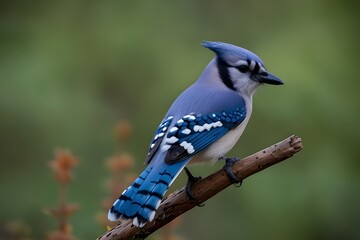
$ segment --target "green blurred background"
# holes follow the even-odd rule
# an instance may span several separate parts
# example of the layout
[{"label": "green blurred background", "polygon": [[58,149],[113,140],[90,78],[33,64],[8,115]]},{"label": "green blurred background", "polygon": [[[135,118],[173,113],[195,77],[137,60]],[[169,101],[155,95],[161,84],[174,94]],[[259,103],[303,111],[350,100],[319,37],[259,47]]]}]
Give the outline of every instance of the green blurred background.
[{"label": "green blurred background", "polygon": [[[266,86],[259,90],[254,98],[254,109],[252,118],[242,138],[230,154],[243,157],[293,134],[303,137],[304,150],[290,160],[257,174],[246,180],[241,188],[230,188],[207,202],[205,207],[196,209],[186,214],[176,233],[187,239],[360,239],[360,165],[358,149],[360,132],[358,55],[359,51],[359,2],[351,1],[306,0],[300,1],[176,1],[38,1],[3,1],[0,10],[0,162],[1,222],[20,220],[31,226],[33,239],[42,239],[45,232],[56,228],[55,220],[42,213],[42,208],[57,205],[58,187],[47,164],[53,157],[54,148],[67,147],[82,161],[75,171],[75,179],[70,188],[69,199],[82,207],[71,219],[75,235],[80,239],[93,239],[106,230],[95,221],[95,214],[101,210],[100,202],[106,194],[103,181],[109,176],[103,162],[116,151],[118,144],[114,135],[114,126],[120,119],[129,119],[133,125],[134,131],[127,150],[137,158],[136,173],[144,167],[142,163],[154,131],[171,103],[180,92],[193,83],[213,56],[212,52],[200,46],[201,41],[206,40],[229,42],[250,49],[261,57],[270,71],[284,80],[286,84],[280,87]],[[205,175],[221,167],[220,163],[213,166],[195,166],[191,168],[196,174]],[[185,182],[183,175],[174,185],[181,187]]]}]

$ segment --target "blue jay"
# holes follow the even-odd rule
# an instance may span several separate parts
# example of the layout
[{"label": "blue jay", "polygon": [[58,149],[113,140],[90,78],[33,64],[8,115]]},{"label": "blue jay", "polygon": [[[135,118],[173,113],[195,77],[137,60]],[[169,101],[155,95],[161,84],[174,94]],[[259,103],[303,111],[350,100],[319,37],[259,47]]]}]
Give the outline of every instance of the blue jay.
[{"label": "blue jay", "polygon": [[242,134],[249,120],[252,110],[252,97],[256,89],[263,83],[277,85],[284,84],[281,80],[266,70],[262,61],[258,56],[246,49],[226,43],[205,41],[201,44],[212,51],[217,55],[210,62],[197,81],[182,93],[178,97],[171,106],[158,128],[150,145],[146,159],[147,167],[133,183],[122,194],[115,202],[108,213],[108,220],[115,221],[119,219],[133,219],[133,224],[138,227],[142,227],[148,222],[152,221],[163,197],[169,187],[184,168],[191,160],[191,163],[209,160],[215,161],[222,158],[226,160],[225,168],[229,178],[234,182],[238,182],[231,169],[234,159],[222,157],[230,151]]}]

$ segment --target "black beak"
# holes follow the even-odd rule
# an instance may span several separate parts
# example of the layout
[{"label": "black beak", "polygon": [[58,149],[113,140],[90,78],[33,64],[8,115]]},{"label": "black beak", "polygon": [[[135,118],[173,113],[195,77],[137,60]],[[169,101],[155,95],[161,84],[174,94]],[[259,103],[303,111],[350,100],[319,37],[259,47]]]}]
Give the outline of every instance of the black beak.
[{"label": "black beak", "polygon": [[268,72],[265,72],[267,73],[257,75],[256,77],[258,81],[258,82],[263,83],[274,85],[282,85],[285,83],[282,80],[272,74]]}]

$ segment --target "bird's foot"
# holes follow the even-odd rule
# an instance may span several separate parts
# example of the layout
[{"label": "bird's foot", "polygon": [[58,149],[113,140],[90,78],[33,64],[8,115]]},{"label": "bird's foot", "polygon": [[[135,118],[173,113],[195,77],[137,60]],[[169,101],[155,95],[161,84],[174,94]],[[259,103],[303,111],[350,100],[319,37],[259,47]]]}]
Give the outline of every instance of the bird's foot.
[{"label": "bird's foot", "polygon": [[[201,179],[201,176],[195,177],[192,174],[188,169],[186,166],[184,169],[187,175],[188,179],[185,189],[185,191],[188,197],[191,201],[194,201],[199,202],[199,201],[193,194],[191,189],[194,183],[195,183]],[[201,207],[202,207],[206,204],[199,203],[198,206]]]},{"label": "bird's foot", "polygon": [[240,159],[236,157],[229,158],[225,157],[221,157],[218,159],[225,160],[225,163],[223,168],[225,171],[228,177],[233,184],[235,184],[235,186],[240,187],[242,183],[242,180],[239,180],[235,175],[232,169],[232,166],[238,161],[240,161]]}]

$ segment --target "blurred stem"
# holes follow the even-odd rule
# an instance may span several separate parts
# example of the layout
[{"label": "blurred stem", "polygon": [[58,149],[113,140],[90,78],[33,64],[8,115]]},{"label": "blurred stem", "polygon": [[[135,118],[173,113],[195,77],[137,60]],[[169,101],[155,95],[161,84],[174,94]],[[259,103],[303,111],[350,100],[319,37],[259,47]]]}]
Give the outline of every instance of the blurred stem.
[{"label": "blurred stem", "polygon": [[60,182],[59,195],[59,214],[58,218],[59,230],[64,233],[67,233],[66,212],[67,201],[67,197],[68,183]]}]

